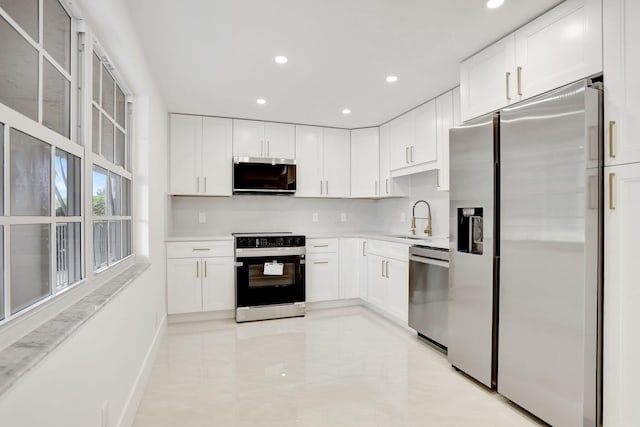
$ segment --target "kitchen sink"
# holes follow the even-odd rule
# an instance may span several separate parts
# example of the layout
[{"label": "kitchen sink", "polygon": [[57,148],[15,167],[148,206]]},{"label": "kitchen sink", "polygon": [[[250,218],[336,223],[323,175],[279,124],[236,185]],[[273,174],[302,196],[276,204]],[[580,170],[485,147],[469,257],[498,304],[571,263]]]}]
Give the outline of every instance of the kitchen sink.
[{"label": "kitchen sink", "polygon": [[433,239],[429,236],[418,236],[414,235],[396,234],[390,234],[392,235],[387,235],[387,237],[398,238],[409,239],[414,240],[418,240],[429,241]]}]

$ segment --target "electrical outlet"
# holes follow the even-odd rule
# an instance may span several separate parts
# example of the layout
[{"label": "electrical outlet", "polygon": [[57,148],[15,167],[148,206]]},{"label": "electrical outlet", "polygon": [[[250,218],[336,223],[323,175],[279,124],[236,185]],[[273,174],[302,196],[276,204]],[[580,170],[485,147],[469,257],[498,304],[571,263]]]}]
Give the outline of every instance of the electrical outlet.
[{"label": "electrical outlet", "polygon": [[401,212],[400,216],[400,220],[402,223],[406,222],[406,214],[405,212]]},{"label": "electrical outlet", "polygon": [[340,216],[340,221],[343,222],[347,222],[347,216],[346,212],[342,212]]},{"label": "electrical outlet", "polygon": [[202,224],[206,223],[206,213],[204,212],[199,212],[198,216],[198,220],[200,224]]},{"label": "electrical outlet", "polygon": [[312,214],[312,222],[317,223],[319,220],[318,215],[319,214],[315,212],[313,213]]},{"label": "electrical outlet", "polygon": [[101,427],[108,427],[109,425],[109,401],[105,401],[102,407],[101,412]]}]

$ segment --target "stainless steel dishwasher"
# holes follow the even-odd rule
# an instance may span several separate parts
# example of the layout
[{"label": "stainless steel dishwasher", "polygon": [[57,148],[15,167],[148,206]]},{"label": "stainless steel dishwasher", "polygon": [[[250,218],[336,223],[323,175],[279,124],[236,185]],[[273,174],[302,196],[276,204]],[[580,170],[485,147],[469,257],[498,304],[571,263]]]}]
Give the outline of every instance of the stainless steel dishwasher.
[{"label": "stainless steel dishwasher", "polygon": [[417,331],[418,335],[446,350],[447,346],[448,296],[449,250],[417,245],[409,248],[410,259],[409,272],[409,326]]}]

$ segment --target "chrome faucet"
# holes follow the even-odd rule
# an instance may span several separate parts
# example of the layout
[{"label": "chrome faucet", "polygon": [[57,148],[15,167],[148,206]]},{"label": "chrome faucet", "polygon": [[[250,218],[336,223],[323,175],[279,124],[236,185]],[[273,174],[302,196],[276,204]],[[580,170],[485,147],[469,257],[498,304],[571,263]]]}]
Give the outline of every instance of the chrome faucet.
[{"label": "chrome faucet", "polygon": [[[424,200],[418,200],[413,206],[411,231],[414,236],[416,233],[416,219],[428,219],[427,226],[423,232],[428,236],[432,236],[432,219],[431,210],[430,206],[428,202]],[[416,217],[415,212],[416,206],[421,202],[427,205],[428,209],[428,218],[420,217]]]}]

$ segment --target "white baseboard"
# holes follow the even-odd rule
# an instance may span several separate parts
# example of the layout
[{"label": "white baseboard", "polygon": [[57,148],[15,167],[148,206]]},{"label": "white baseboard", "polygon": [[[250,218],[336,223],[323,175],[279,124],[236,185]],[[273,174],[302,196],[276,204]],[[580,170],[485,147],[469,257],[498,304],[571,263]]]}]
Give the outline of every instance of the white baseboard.
[{"label": "white baseboard", "polygon": [[167,315],[165,315],[160,322],[151,345],[149,348],[131,389],[124,408],[116,425],[120,427],[128,427],[133,424],[135,417],[156,358],[167,324]]},{"label": "white baseboard", "polygon": [[358,305],[362,305],[362,301],[358,298],[354,298],[352,299],[347,299],[326,301],[310,302],[306,302],[306,307],[308,311],[325,309],[346,307]]},{"label": "white baseboard", "polygon": [[193,322],[213,320],[231,319],[235,319],[235,310],[234,309],[230,310],[224,310],[205,312],[196,313],[174,314],[168,316],[168,324],[189,322]]}]

